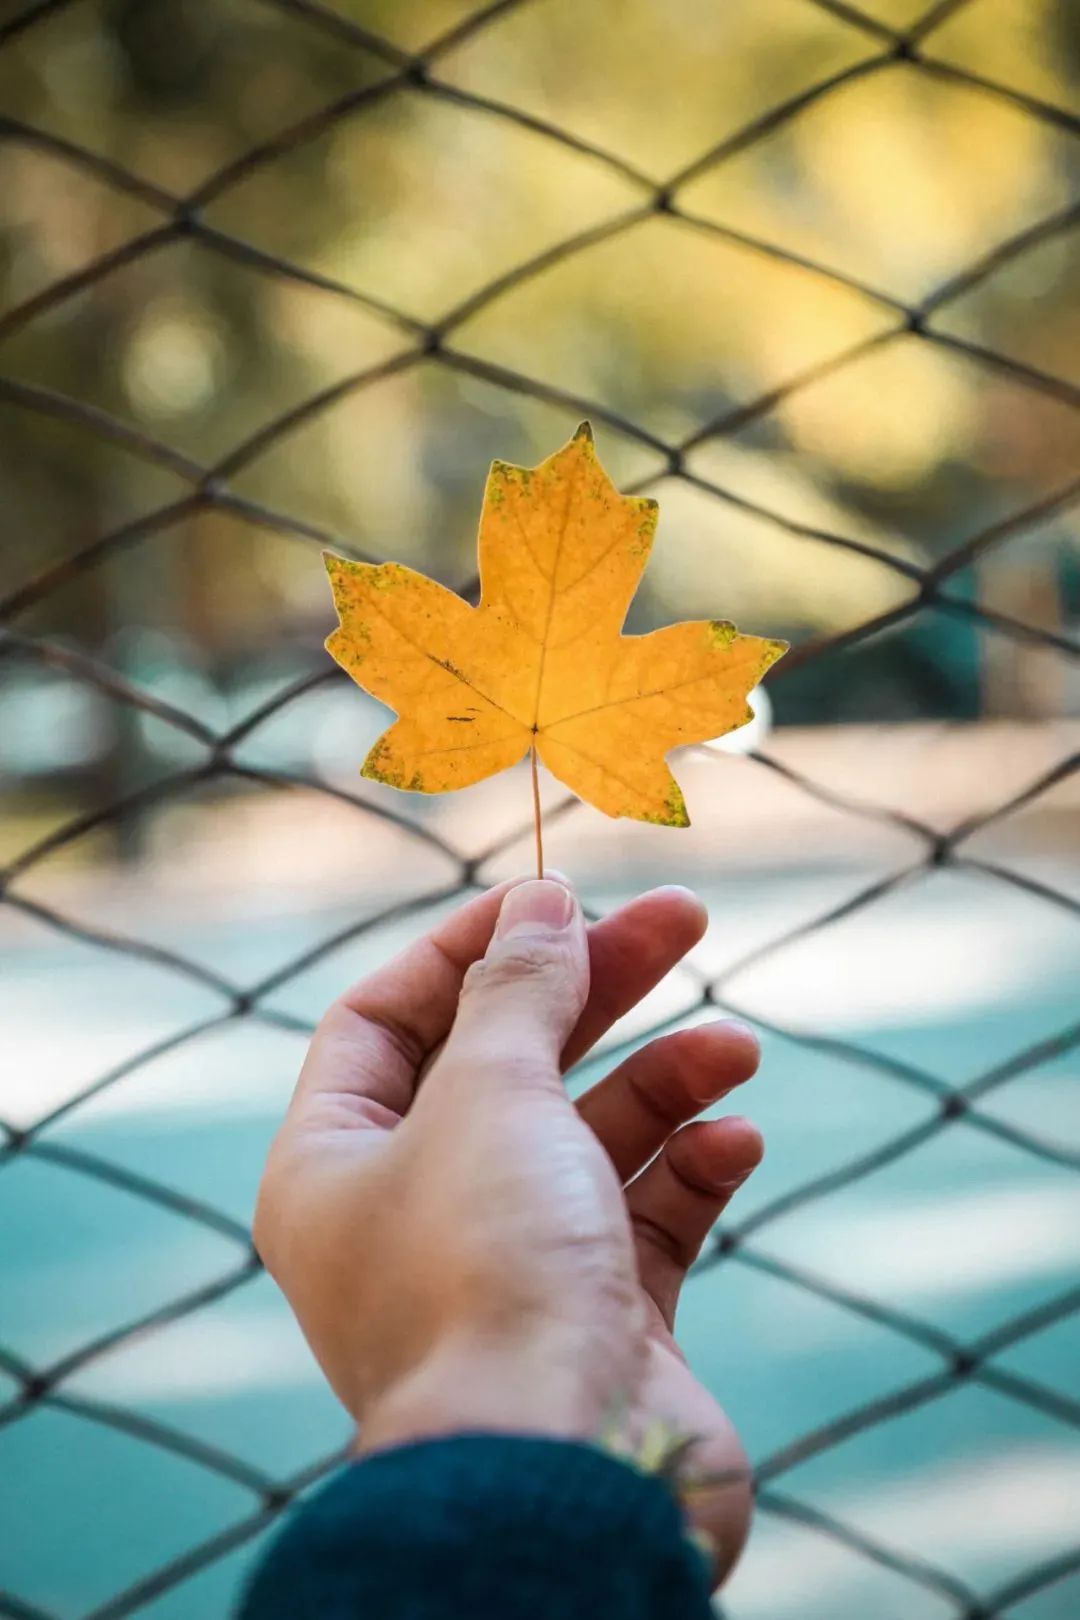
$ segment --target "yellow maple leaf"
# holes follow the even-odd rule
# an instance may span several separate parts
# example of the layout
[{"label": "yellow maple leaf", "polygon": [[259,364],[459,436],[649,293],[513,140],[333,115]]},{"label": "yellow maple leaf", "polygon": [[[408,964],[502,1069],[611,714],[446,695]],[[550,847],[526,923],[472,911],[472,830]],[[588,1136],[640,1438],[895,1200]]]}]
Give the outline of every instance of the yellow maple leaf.
[{"label": "yellow maple leaf", "polygon": [[670,749],[718,737],[753,718],[746,697],[770,665],[787,650],[786,642],[739,634],[728,621],[687,621],[642,635],[623,635],[622,624],[650,553],[657,521],[656,501],[620,495],[600,465],[587,422],[567,445],[532,470],[494,461],[488,478],[479,532],[480,600],[477,608],[427,577],[399,564],[367,565],[325,555],[340,623],[325,645],[354,681],[401,716],[369,751],[362,775],[407,791],[440,792],[473,784],[519,761],[530,749],[574,793],[608,814],[681,827],[689,823],[683,796],[664,759]]}]

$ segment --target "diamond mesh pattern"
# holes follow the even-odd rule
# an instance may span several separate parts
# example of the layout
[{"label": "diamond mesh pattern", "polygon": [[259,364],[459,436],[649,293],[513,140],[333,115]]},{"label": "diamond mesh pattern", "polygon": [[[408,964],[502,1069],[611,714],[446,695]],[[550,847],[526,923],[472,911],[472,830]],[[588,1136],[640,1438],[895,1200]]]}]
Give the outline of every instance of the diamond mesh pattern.
[{"label": "diamond mesh pattern", "polygon": [[[673,480],[749,516],[848,556],[868,558],[901,579],[904,599],[859,624],[801,643],[774,673],[776,683],[933,610],[1075,660],[1078,648],[1068,635],[971,599],[957,584],[966,568],[1065,512],[1080,498],[1080,476],[945,546],[930,564],[797,520],[705,476],[692,452],[767,416],[790,397],[901,341],[957,356],[1075,413],[1080,391],[1062,378],[947,329],[943,319],[960,298],[1076,228],[1080,205],[1060,206],[911,301],[690,207],[683,193],[846,87],[896,68],[991,100],[1075,143],[1080,119],[1020,88],[996,82],[934,54],[941,27],[980,0],[943,0],[902,30],[843,0],[804,0],[865,46],[852,64],[800,90],[658,181],[627,159],[522,108],[462,87],[440,73],[444,57],[514,13],[543,10],[543,0],[501,0],[475,10],[418,51],[404,48],[318,0],[264,0],[342,53],[361,52],[371,68],[364,81],[244,149],[186,194],[144,179],[82,145],[11,117],[0,117],[0,138],[53,156],[76,184],[102,185],[149,212],[149,225],[0,313],[0,341],[25,333],[122,269],[181,242],[230,261],[245,274],[276,279],[368,311],[402,340],[391,355],[308,397],[204,463],[110,413],[51,388],[0,375],[0,398],[34,422],[54,421],[178,478],[186,489],[149,512],[79,537],[0,600],[0,657],[59,670],[124,708],[182,733],[202,756],[149,784],[96,803],[21,850],[0,873],[0,903],[116,958],[116,971],[138,958],[216,993],[222,1008],[123,1060],[31,1125],[4,1124],[0,1170],[32,1160],[114,1187],[217,1234],[236,1250],[220,1275],[40,1366],[0,1349],[16,1392],[0,1406],[0,1425],[16,1425],[49,1408],[169,1451],[250,1493],[250,1511],[93,1611],[92,1620],[131,1615],[254,1537],[338,1456],[284,1478],[129,1408],[71,1394],[69,1380],[115,1347],[178,1322],[252,1283],[260,1270],[246,1226],[221,1210],[56,1137],[55,1125],[144,1066],[237,1021],[302,1031],[305,1021],[267,1005],[271,996],[345,941],[390,921],[405,921],[482,884],[492,859],[519,836],[519,828],[479,855],[464,855],[448,835],[411,823],[388,794],[375,805],[317,780],[243,762],[239,749],[260,727],[339,675],[329,668],[296,680],[227,730],[131,681],[88,652],[22,626],[40,604],[129,548],[150,546],[183,521],[210,510],[357,557],[364,554],[340,534],[240,492],[235,482],[249,465],[342,400],[429,366],[586,417],[658,459],[659,470],[634,482],[636,492]],[[614,175],[637,199],[496,276],[437,319],[427,321],[212,223],[216,203],[348,121],[362,120],[403,92],[525,131]],[[588,251],[654,220],[676,220],[824,285],[857,292],[882,319],[875,332],[683,437],[672,439],[592,396],[473,354],[457,340],[467,319]],[[50,856],[97,830],[132,822],[197,787],[235,782],[281,787],[299,783],[424,840],[455,865],[455,880],[337,932],[253,984],[177,951],[70,917],[20,891],[20,882]],[[1072,1289],[974,1339],[960,1339],[874,1295],[847,1290],[767,1250],[771,1224],[955,1131],[987,1134],[1035,1164],[1080,1171],[1080,1157],[1067,1143],[1007,1121],[984,1106],[1000,1087],[1080,1045],[1080,1021],[1055,1031],[962,1085],[846,1039],[804,1032],[753,1013],[758,1025],[932,1102],[933,1114],[719,1231],[698,1266],[702,1275],[723,1264],[765,1272],[920,1346],[936,1358],[936,1369],[789,1441],[757,1464],[762,1513],[796,1522],[936,1595],[964,1620],[990,1620],[1080,1568],[1080,1544],[1026,1567],[1006,1585],[979,1597],[951,1572],[903,1555],[784,1488],[791,1468],[900,1413],[913,1411],[960,1385],[981,1386],[1072,1428],[1080,1421],[1080,1400],[998,1364],[1005,1350],[1080,1310],[1080,1289]],[[943,832],[896,807],[861,802],[759,750],[746,770],[782,774],[797,791],[856,817],[889,822],[922,845],[916,860],[711,975],[696,971],[697,1006],[739,1010],[736,979],[748,967],[946,867],[1075,916],[1080,903],[1041,880],[969,852],[976,833],[1029,807],[1075,772],[1080,754],[1062,760],[985,812]],[[0,22],[0,53],[60,13],[84,0],[38,0]],[[26,1620],[51,1620],[16,1592],[0,1592],[0,1613]],[[476,579],[455,581],[468,597]]]}]

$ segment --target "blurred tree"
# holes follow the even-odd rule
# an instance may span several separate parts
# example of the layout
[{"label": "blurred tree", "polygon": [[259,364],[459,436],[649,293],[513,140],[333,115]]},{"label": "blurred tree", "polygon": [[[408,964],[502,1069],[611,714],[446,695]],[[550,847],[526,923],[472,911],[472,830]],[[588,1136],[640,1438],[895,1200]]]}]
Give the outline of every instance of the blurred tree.
[{"label": "blurred tree", "polygon": [[[398,61],[470,14],[464,0],[347,0],[310,16],[282,0],[83,0],[59,7],[0,47],[0,310],[10,311],[149,232],[146,248],[26,321],[0,327],[0,374],[98,408],[152,442],[151,454],[11,401],[1,406],[0,499],[8,516],[0,588],[10,589],[94,537],[184,496],[183,456],[210,466],[324,390],[330,402],[238,459],[230,481],[247,508],[192,510],[61,588],[25,620],[123,661],[122,625],[160,626],[213,670],[295,646],[304,666],[327,611],[312,546],[324,532],[365,553],[400,557],[459,585],[468,577],[482,472],[491,455],[535,461],[572,427],[580,408],[544,402],[546,389],[572,393],[686,450],[689,472],[737,501],[690,500],[648,442],[605,432],[605,457],[624,481],[652,478],[665,511],[645,621],[710,606],[801,637],[851,626],[906,592],[900,575],[784,529],[788,521],[855,538],[903,561],[934,558],[966,534],[1066,481],[1080,453],[1080,411],[958,351],[896,328],[895,299],[915,302],[1069,200],[1077,183],[1074,135],[1009,99],[883,56],[880,38],[805,0],[732,7],[636,0],[525,0],[436,59],[438,90],[398,78]],[[1058,232],[942,309],[939,328],[1066,379],[1080,370],[1075,238]],[[1065,0],[984,0],[961,8],[924,42],[927,55],[1058,107],[1076,107],[1080,24]],[[956,683],[957,622],[940,615],[868,652],[874,713],[972,712],[970,633]],[[530,259],[650,203],[643,180],[665,184],[696,224],[660,214],[533,270]],[[849,696],[792,680],[780,712],[813,719],[847,714]],[[723,143],[772,108],[838,73],[846,81],[724,155]],[[445,323],[458,361],[412,360],[417,322]],[[469,99],[491,100],[613,155],[596,157]],[[237,241],[353,291],[323,290],[260,263]],[[191,236],[170,200],[192,195],[219,236]],[[866,14],[902,27],[920,9],[904,0],[874,0]],[[1052,545],[1075,548],[1075,527],[1062,518]],[[121,168],[111,178],[58,141]],[[777,391],[740,426],[724,419]],[[267,162],[244,160],[267,141]]]}]

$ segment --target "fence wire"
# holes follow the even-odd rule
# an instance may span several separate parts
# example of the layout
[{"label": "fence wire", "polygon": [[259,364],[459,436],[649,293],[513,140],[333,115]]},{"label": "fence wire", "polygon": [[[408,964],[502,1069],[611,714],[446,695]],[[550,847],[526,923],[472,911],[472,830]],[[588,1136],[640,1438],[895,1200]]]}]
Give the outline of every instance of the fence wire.
[{"label": "fence wire", "polygon": [[[189,195],[177,195],[78,145],[13,118],[0,116],[0,138],[48,152],[79,174],[148,205],[160,216],[153,227],[0,315],[0,339],[17,333],[132,261],[185,238],[252,270],[366,306],[412,340],[408,350],[308,398],[205,466],[137,427],[55,391],[0,376],[0,399],[31,414],[64,422],[180,476],[189,490],[178,499],[79,544],[0,600],[0,655],[57,670],[193,739],[204,750],[202,761],[77,815],[24,849],[0,871],[0,903],[122,959],[147,961],[218,993],[221,1010],[135,1053],[29,1126],[1,1122],[0,1169],[30,1158],[109,1185],[206,1228],[235,1244],[235,1261],[217,1278],[78,1346],[53,1364],[35,1365],[0,1347],[0,1365],[19,1390],[0,1410],[1,1427],[48,1407],[163,1449],[251,1492],[248,1513],[87,1613],[85,1620],[122,1620],[257,1536],[317,1478],[339,1464],[340,1452],[285,1478],[120,1404],[70,1394],[69,1380],[107,1353],[193,1315],[248,1285],[261,1270],[246,1226],[204,1201],[53,1137],[52,1126],[138,1070],[213,1030],[243,1020],[303,1031],[304,1021],[265,1005],[269,996],[348,940],[476,889],[491,858],[521,837],[521,828],[468,859],[447,839],[399,815],[388,798],[374,805],[309,776],[246,765],[235,752],[260,726],[340,674],[334,669],[300,678],[223,732],[62,641],[19,630],[19,617],[108,558],[212,507],[358,558],[364,554],[342,536],[237,493],[231,482],[256,456],[345,397],[421,365],[436,365],[587,416],[664,457],[661,470],[633,485],[635,493],[672,478],[802,537],[866,557],[904,577],[912,592],[900,606],[793,650],[770,678],[780,680],[933,609],[1076,659],[1076,641],[956,594],[957,575],[983,555],[1016,539],[1080,500],[1080,477],[966,537],[926,567],[842,534],[803,524],[725,489],[687,465],[693,448],[763,416],[799,390],[902,338],[963,356],[1078,411],[1080,389],[1033,366],[937,328],[935,318],[995,273],[1080,224],[1080,203],[1057,209],[910,304],[824,264],[697,215],[681,204],[679,192],[845,85],[893,65],[997,99],[1075,140],[1080,119],[1029,94],[934,57],[934,34],[947,19],[981,0],[942,0],[902,32],[844,0],[803,0],[865,36],[867,56],[773,107],[659,184],[622,158],[511,104],[468,92],[438,76],[442,56],[508,14],[543,0],[495,0],[416,52],[408,52],[318,0],[258,0],[383,63],[385,76],[330,103],[227,163]],[[638,205],[570,236],[499,277],[430,324],[208,223],[204,210],[234,187],[334,127],[401,91],[466,107],[589,157],[637,186]],[[870,299],[892,318],[889,328],[672,443],[604,404],[455,348],[454,333],[476,311],[552,267],[655,216],[670,217]],[[457,867],[455,881],[334,933],[257,983],[242,983],[183,953],[87,924],[17,892],[17,880],[86,834],[139,818],[196,785],[234,780],[326,793],[437,847]],[[1066,1143],[1002,1120],[979,1106],[1000,1087],[1080,1044],[1078,1021],[961,1085],[851,1041],[823,1037],[744,1013],[761,1027],[934,1100],[933,1116],[716,1232],[697,1269],[700,1275],[723,1262],[765,1272],[924,1347],[938,1359],[937,1369],[800,1436],[757,1463],[760,1510],[800,1525],[936,1595],[962,1620],[992,1620],[1080,1568],[1080,1543],[1030,1565],[994,1591],[981,1594],[947,1570],[891,1547],[782,1488],[788,1470],[859,1433],[965,1384],[979,1385],[1077,1429],[1080,1400],[997,1364],[1001,1353],[1080,1310],[1077,1287],[972,1339],[960,1339],[875,1296],[852,1291],[759,1249],[756,1239],[778,1219],[958,1129],[990,1135],[1037,1162],[1080,1170],[1080,1155]],[[720,976],[697,975],[698,1007],[742,1011],[726,988],[745,968],[940,868],[959,869],[1077,915],[1079,901],[1041,881],[967,853],[974,835],[1034,803],[1077,770],[1080,754],[1072,754],[995,806],[941,833],[904,810],[857,802],[760,751],[749,756],[759,770],[782,773],[799,791],[859,818],[890,821],[922,842],[920,858],[728,966]],[[86,0],[38,0],[0,24],[0,50],[56,13]],[[0,1613],[21,1620],[57,1620],[16,1593],[0,1591]],[[475,596],[477,580],[464,579],[461,594]]]}]

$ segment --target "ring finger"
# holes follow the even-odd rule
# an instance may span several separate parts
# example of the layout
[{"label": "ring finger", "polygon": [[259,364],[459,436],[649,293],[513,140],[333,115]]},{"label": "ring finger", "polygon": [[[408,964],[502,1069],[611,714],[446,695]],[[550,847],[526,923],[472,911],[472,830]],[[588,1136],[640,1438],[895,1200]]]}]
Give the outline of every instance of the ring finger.
[{"label": "ring finger", "polygon": [[751,1030],[736,1022],[718,1022],[677,1031],[654,1040],[633,1053],[579,1099],[578,1110],[607,1152],[624,1184],[645,1166],[679,1128],[754,1074],[759,1060],[759,1045]]}]

